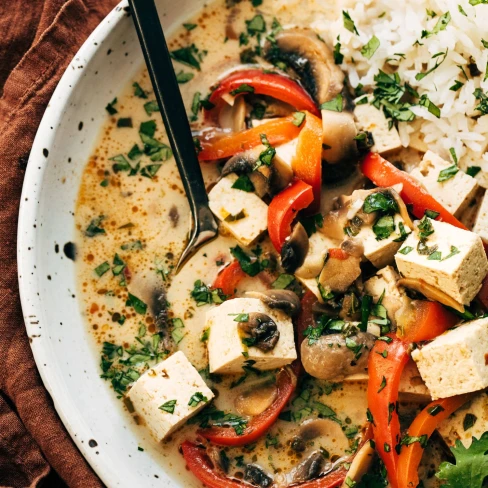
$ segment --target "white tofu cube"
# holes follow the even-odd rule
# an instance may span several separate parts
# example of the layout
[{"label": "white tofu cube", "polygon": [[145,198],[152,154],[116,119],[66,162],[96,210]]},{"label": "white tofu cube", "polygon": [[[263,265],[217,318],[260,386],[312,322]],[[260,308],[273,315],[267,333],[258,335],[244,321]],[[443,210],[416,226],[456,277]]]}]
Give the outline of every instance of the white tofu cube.
[{"label": "white tofu cube", "polygon": [[236,174],[231,174],[221,179],[209,192],[209,206],[215,216],[221,220],[221,225],[237,239],[242,245],[247,246],[251,244],[261,235],[267,230],[267,218],[268,206],[254,193],[232,188],[233,185],[238,178]]},{"label": "white tofu cube", "polygon": [[[457,228],[449,224],[429,219],[435,232],[429,236],[426,245],[430,247],[438,245],[437,249],[441,254],[441,260],[429,259],[430,255],[420,255],[417,250],[419,239],[417,232],[413,232],[407,239],[400,250],[395,256],[396,263],[399,271],[406,278],[420,279],[444,292],[460,304],[468,305],[475,297],[481,287],[482,282],[488,271],[488,263],[481,239],[476,233]],[[405,254],[403,250],[407,250],[412,249]]]},{"label": "white tofu cube", "polygon": [[[210,330],[208,343],[209,367],[211,373],[228,374],[234,374],[243,373],[243,367],[248,360],[256,361],[252,366],[261,370],[276,369],[291,363],[297,356],[295,346],[292,320],[281,311],[271,309],[258,299],[250,298],[235,298],[224,302],[208,311],[206,317],[206,326]],[[235,321],[237,315],[252,312],[265,313],[276,323],[280,336],[273,350],[265,352],[253,346],[247,346],[241,341],[245,336],[239,329],[239,323]]]},{"label": "white tofu cube", "polygon": [[395,226],[395,230],[388,238],[379,240],[373,230],[372,226],[363,226],[356,237],[363,244],[364,250],[364,256],[377,268],[382,268],[394,262],[395,254],[401,246],[402,242],[395,242],[395,240],[401,237],[399,224],[402,223],[406,232],[410,233],[411,230],[399,214],[395,214],[393,217]]},{"label": "white tofu cube", "polygon": [[297,151],[298,138],[296,138],[284,144],[275,147],[276,153],[276,157],[280,158],[283,163],[292,168],[292,163]]},{"label": "white tofu cube", "polygon": [[433,399],[444,398],[480,390],[488,387],[488,317],[466,323],[441,335],[425,346],[412,352],[412,357],[416,363],[422,378],[430,391]]},{"label": "white tofu cube", "polygon": [[399,387],[400,401],[405,402],[414,402],[427,403],[431,401],[431,395],[420,374],[414,361],[410,359],[405,366],[400,379]]},{"label": "white tofu cube", "polygon": [[442,182],[437,182],[440,172],[452,166],[453,164],[443,159],[431,151],[427,151],[422,160],[416,168],[412,170],[410,174],[416,178],[428,190],[430,194],[448,210],[457,217],[461,215],[473,199],[475,198],[478,186],[475,178],[472,177],[460,170],[454,176],[447,180]]},{"label": "white tofu cube", "polygon": [[388,317],[396,327],[396,319],[395,315],[408,301],[409,300],[403,287],[397,287],[397,281],[401,278],[392,266],[387,266],[384,268],[379,270],[376,275],[371,278],[364,283],[364,287],[365,293],[373,297],[374,301],[377,302],[384,293],[382,304],[386,309]]},{"label": "white tofu cube", "polygon": [[319,231],[310,236],[309,241],[309,248],[303,264],[295,272],[295,277],[308,289],[318,297],[319,301],[323,301],[317,284],[316,277],[319,276],[324,265],[328,250],[331,248],[336,248],[340,247],[340,241],[328,237]]},{"label": "white tofu cube", "polygon": [[[488,392],[482,392],[465,405],[439,424],[437,430],[448,446],[454,446],[457,439],[460,440],[467,449],[472,444],[472,437],[480,438],[482,434],[486,431],[488,423]],[[464,424],[467,415],[468,425],[473,425],[466,429]]]},{"label": "white tofu cube", "polygon": [[488,190],[483,197],[475,219],[475,223],[472,231],[480,236],[484,242],[488,243]]},{"label": "white tofu cube", "polygon": [[[167,437],[203,408],[214,396],[197,371],[188,360],[182,351],[178,351],[144,373],[135,383],[130,390],[128,396],[136,412],[145,422],[154,438],[159,442]],[[172,403],[175,408],[171,414]],[[165,405],[167,410],[159,408]]]},{"label": "white tofu cube", "polygon": [[395,127],[389,128],[389,123],[382,110],[378,110],[373,106],[368,103],[355,106],[354,113],[359,129],[371,132],[375,143],[372,149],[373,152],[377,152],[381,154],[402,148],[402,146],[399,134]]}]

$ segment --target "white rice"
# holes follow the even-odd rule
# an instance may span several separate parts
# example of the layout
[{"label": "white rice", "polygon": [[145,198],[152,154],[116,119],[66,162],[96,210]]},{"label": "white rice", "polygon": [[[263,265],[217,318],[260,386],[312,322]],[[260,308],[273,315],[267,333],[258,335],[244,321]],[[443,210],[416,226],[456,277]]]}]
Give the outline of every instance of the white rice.
[{"label": "white rice", "polygon": [[[465,170],[470,166],[479,166],[483,169],[477,176],[480,184],[488,189],[488,116],[482,116],[474,109],[478,103],[473,94],[475,88],[481,87],[485,93],[488,89],[488,81],[483,81],[487,69],[488,49],[483,46],[481,40],[488,40],[488,5],[471,6],[468,0],[337,0],[336,4],[323,0],[272,0],[292,8],[293,4],[308,17],[307,23],[321,34],[331,46],[335,45],[339,36],[344,62],[342,67],[348,74],[350,84],[354,89],[360,82],[367,91],[375,88],[374,76],[388,65],[396,67],[403,83],[407,82],[421,94],[426,94],[431,101],[441,109],[441,118],[434,117],[425,107],[419,106],[411,108],[417,117],[414,127],[420,131],[428,148],[436,152],[445,159],[450,160],[449,148],[454,148],[461,168]],[[450,13],[451,19],[446,29],[421,40],[422,30],[432,31],[438,20],[446,12]],[[370,60],[363,57],[359,51],[374,35],[380,40],[380,46]],[[448,53],[443,63],[430,74],[418,82],[415,75],[433,67],[436,61],[432,56],[447,49]],[[407,147],[412,133],[411,123],[402,122],[398,125],[402,144]],[[350,32],[343,26],[342,9],[347,11],[355,23],[359,35]],[[474,78],[470,76],[468,66],[469,62],[475,62],[482,75]],[[465,83],[457,92],[449,89],[456,80]],[[437,15],[432,19],[425,9],[433,10]],[[458,65],[463,67],[470,80],[465,79]],[[458,4],[466,11],[467,17],[459,11]],[[403,52],[404,58],[394,55]],[[417,40],[424,45],[415,44]]]}]

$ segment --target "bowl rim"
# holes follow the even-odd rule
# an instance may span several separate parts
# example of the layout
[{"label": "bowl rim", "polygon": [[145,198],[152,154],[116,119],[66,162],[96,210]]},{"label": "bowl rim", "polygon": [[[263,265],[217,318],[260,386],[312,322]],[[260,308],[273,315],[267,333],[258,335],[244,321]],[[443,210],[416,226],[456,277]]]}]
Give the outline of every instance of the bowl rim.
[{"label": "bowl rim", "polygon": [[[71,96],[78,82],[86,73],[91,61],[112,32],[127,15],[128,0],[121,0],[107,15],[87,38],[68,65],[54,91],[43,115],[32,146],[22,188],[17,230],[17,259],[19,292],[25,326],[29,337],[39,332],[38,321],[32,319],[39,315],[42,304],[38,296],[40,281],[23,278],[29,276],[36,262],[36,254],[27,250],[34,247],[37,241],[35,224],[40,212],[38,197],[41,191],[41,186],[49,160],[42,156],[44,148],[50,151],[53,145],[56,131],[52,130],[68,107]],[[49,366],[50,354],[46,342],[38,339],[29,341],[36,364],[44,386],[52,398],[56,411],[74,443],[91,467],[107,486],[114,482],[113,472],[103,461],[103,457],[98,455],[80,436],[80,425],[69,415],[61,393],[62,384],[59,373],[54,368]],[[73,67],[79,68],[79,58],[84,60],[83,69],[73,69]]]}]

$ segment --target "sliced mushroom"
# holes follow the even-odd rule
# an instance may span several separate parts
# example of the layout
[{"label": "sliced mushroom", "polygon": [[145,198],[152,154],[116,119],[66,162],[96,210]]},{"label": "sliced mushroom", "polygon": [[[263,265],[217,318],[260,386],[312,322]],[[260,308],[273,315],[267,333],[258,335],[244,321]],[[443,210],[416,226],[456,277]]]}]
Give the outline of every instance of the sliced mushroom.
[{"label": "sliced mushroom", "polygon": [[285,242],[281,251],[281,263],[283,268],[289,273],[294,273],[304,262],[309,249],[309,240],[307,232],[301,223],[297,223],[294,228],[290,237]]},{"label": "sliced mushroom", "polygon": [[346,338],[343,334],[334,334],[322,336],[315,343],[309,344],[309,340],[305,339],[301,345],[301,353],[302,363],[306,372],[315,378],[332,381],[341,381],[347,376],[355,374],[364,373],[367,369],[367,365],[369,352],[374,343],[374,337],[370,334],[362,332]]},{"label": "sliced mushroom", "polygon": [[351,321],[356,321],[360,320],[361,312],[361,305],[358,299],[354,293],[349,293],[344,296],[342,303],[342,308],[339,314],[339,317],[344,320]]},{"label": "sliced mushroom", "polygon": [[276,324],[271,317],[263,313],[257,312],[248,313],[248,321],[244,322],[239,322],[238,327],[244,333],[250,336],[253,340],[251,345],[261,350],[266,352],[274,349],[280,337],[280,333]]},{"label": "sliced mushroom", "polygon": [[299,298],[296,293],[290,290],[272,290],[258,291],[250,291],[245,293],[245,296],[259,299],[268,306],[273,309],[277,309],[282,311],[291,317],[298,315],[301,307]]},{"label": "sliced mushroom", "polygon": [[272,196],[280,191],[290,183],[293,177],[293,170],[276,155],[273,159],[271,165],[259,164],[259,160],[262,153],[268,149],[263,144],[256,147],[239,153],[227,161],[222,170],[221,176],[223,177],[231,173],[235,173],[239,175],[248,174],[255,188],[256,192],[261,198],[268,194]]},{"label": "sliced mushroom", "polygon": [[417,291],[429,299],[443,304],[456,310],[462,314],[465,310],[464,305],[459,303],[444,292],[420,279],[412,278],[403,278],[398,281],[397,285]]},{"label": "sliced mushroom", "polygon": [[363,244],[360,240],[353,237],[351,237],[344,240],[341,244],[341,249],[348,254],[355,257],[360,258],[364,253],[364,248]]},{"label": "sliced mushroom", "polygon": [[[364,444],[354,456],[347,473],[346,479],[350,479],[352,482],[359,483],[364,475],[368,472],[371,466],[374,459],[375,453],[375,449],[371,446],[371,442],[367,440]],[[342,488],[347,488],[350,484],[343,483]]]},{"label": "sliced mushroom", "polygon": [[411,219],[406,206],[403,200],[397,191],[393,188],[388,188],[389,191],[397,203],[399,208],[399,212],[401,217],[407,226],[411,229],[415,228]]},{"label": "sliced mushroom", "polygon": [[323,471],[326,464],[326,460],[323,454],[319,451],[314,451],[303,461],[292,470],[291,475],[292,482],[295,483],[303,482],[312,480],[318,477]]},{"label": "sliced mushroom", "polygon": [[347,259],[343,260],[341,259],[329,258],[323,268],[319,276],[318,282],[326,291],[339,292],[345,292],[360,275],[361,271],[360,265],[361,259],[350,254]]},{"label": "sliced mushroom", "polygon": [[255,486],[258,486],[262,488],[266,488],[270,487],[273,483],[273,479],[265,473],[265,471],[260,467],[254,464],[250,464],[246,466],[244,476],[244,480]]},{"label": "sliced mushroom", "polygon": [[277,389],[275,384],[264,383],[266,384],[258,385],[248,389],[242,393],[235,399],[234,404],[239,414],[246,416],[254,416],[258,415],[267,409],[273,402],[276,398],[277,394]]},{"label": "sliced mushroom", "polygon": [[322,110],[323,138],[324,149],[322,153],[322,157],[328,164],[336,164],[345,161],[357,161],[359,154],[355,138],[358,132],[354,119],[354,115],[350,112],[345,111],[339,112],[327,110]]},{"label": "sliced mushroom", "polygon": [[348,442],[340,425],[335,421],[325,418],[309,419],[300,425],[300,435],[303,439],[309,441],[321,437],[327,437],[335,440],[336,441],[343,441],[343,447],[347,448]]},{"label": "sliced mushroom", "polygon": [[234,132],[238,132],[246,128],[245,120],[246,116],[246,103],[243,95],[235,98],[233,105],[225,104],[223,106],[219,113],[219,124],[222,129],[226,129]]},{"label": "sliced mushroom", "polygon": [[267,60],[280,67],[284,65],[292,69],[299,77],[304,86],[318,104],[321,104],[332,99],[342,91],[343,87],[344,73],[335,63],[332,51],[317,35],[313,30],[304,28],[293,28],[282,31],[275,36],[275,42],[268,42],[265,47],[265,56]]}]

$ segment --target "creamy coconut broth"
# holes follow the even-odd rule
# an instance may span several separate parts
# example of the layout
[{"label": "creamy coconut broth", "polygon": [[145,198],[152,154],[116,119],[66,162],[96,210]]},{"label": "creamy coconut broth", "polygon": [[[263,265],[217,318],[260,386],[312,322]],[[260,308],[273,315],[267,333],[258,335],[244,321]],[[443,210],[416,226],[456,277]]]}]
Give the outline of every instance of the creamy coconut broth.
[{"label": "creamy coconut broth", "polygon": [[[107,121],[83,174],[76,213],[78,273],[84,314],[97,354],[101,356],[101,375],[117,396],[130,424],[140,434],[140,449],[151,454],[186,486],[201,486],[201,470],[186,464],[180,446],[187,440],[206,462],[217,481],[206,479],[207,486],[225,486],[225,477],[257,486],[292,486],[318,479],[312,488],[339,486],[387,486],[384,463],[393,477],[392,454],[421,446],[421,461],[407,468],[390,486],[417,486],[405,484],[417,471],[424,488],[442,485],[437,474],[441,461],[454,462],[450,448],[459,437],[467,446],[486,431],[487,403],[483,390],[488,384],[486,366],[460,377],[453,393],[450,381],[431,369],[445,367],[434,346],[453,332],[465,331],[439,349],[465,347],[474,364],[488,349],[487,326],[483,318],[485,297],[475,298],[488,269],[481,238],[466,230],[460,239],[453,214],[470,227],[481,228],[479,207],[484,191],[472,176],[428,150],[417,120],[409,120],[410,141],[401,141],[408,107],[378,94],[380,112],[373,104],[373,88],[348,85],[342,71],[355,64],[352,55],[342,58],[340,39],[310,30],[310,15],[318,11],[323,23],[340,23],[353,36],[358,23],[332,1],[326,10],[311,1],[307,12],[291,2],[244,1],[210,4],[172,33],[169,46],[192,128],[201,139],[195,148],[210,155],[213,141],[209,127],[224,126],[227,135],[288,117],[282,132],[294,134],[274,144],[271,135],[245,147],[244,163],[224,164],[239,151],[201,163],[212,209],[221,222],[219,237],[199,250],[177,275],[173,270],[185,245],[190,222],[189,208],[145,68],[112,100],[107,100]],[[238,192],[237,200],[255,196],[271,213],[276,196],[305,181],[314,200],[317,179],[307,171],[315,162],[302,154],[317,154],[323,174],[320,199],[292,210],[293,232],[283,224],[279,246],[272,229],[280,217],[268,218],[258,236],[248,241],[262,217],[253,205],[234,215],[224,196]],[[281,78],[294,86],[283,101],[260,95],[251,81],[239,82],[212,105],[207,97],[218,81],[233,75],[250,69]],[[181,350],[191,364],[183,365],[171,399],[161,390],[149,391],[142,381],[167,373],[155,366]],[[239,331],[238,369],[209,372],[209,352],[217,358],[228,348],[224,331],[221,344],[215,334],[223,322]],[[430,200],[408,189],[403,178],[380,179],[382,159],[366,156],[370,148],[420,180]],[[273,410],[279,417],[256,439],[236,447],[255,419]],[[425,406],[430,417],[457,410],[455,416],[421,431],[407,431]],[[276,368],[251,358],[277,356],[281,341],[291,341],[291,353]],[[223,443],[204,434],[210,425],[222,426],[237,442]],[[408,103],[436,111],[411,88],[404,89]],[[166,436],[158,414],[171,423],[183,407],[181,425]],[[387,78],[383,91],[400,82],[393,77],[399,64],[380,66]],[[292,67],[298,58],[312,63],[312,80]],[[266,313],[253,323],[256,310],[236,308],[222,315],[218,310],[237,302]],[[378,49],[375,41],[356,49],[363,62]],[[314,119],[319,124],[320,142],[304,138]],[[310,41],[320,60],[295,53]],[[400,384],[383,368],[381,360],[392,362]],[[264,320],[271,328],[260,337],[253,335]],[[290,401],[275,410],[280,396],[290,394]],[[443,400],[459,393],[468,395],[457,402]],[[473,351],[472,334],[485,350]],[[199,377],[184,384],[189,368]],[[448,198],[458,191],[464,194],[454,203]],[[217,191],[227,179],[230,183],[219,197]],[[237,231],[233,224],[254,220]],[[431,206],[439,200],[449,211]],[[301,301],[301,312],[288,308]],[[464,320],[457,330],[441,334]],[[281,178],[265,172],[271,167]],[[272,337],[278,323],[278,341]],[[301,149],[302,167],[296,161]]]}]

